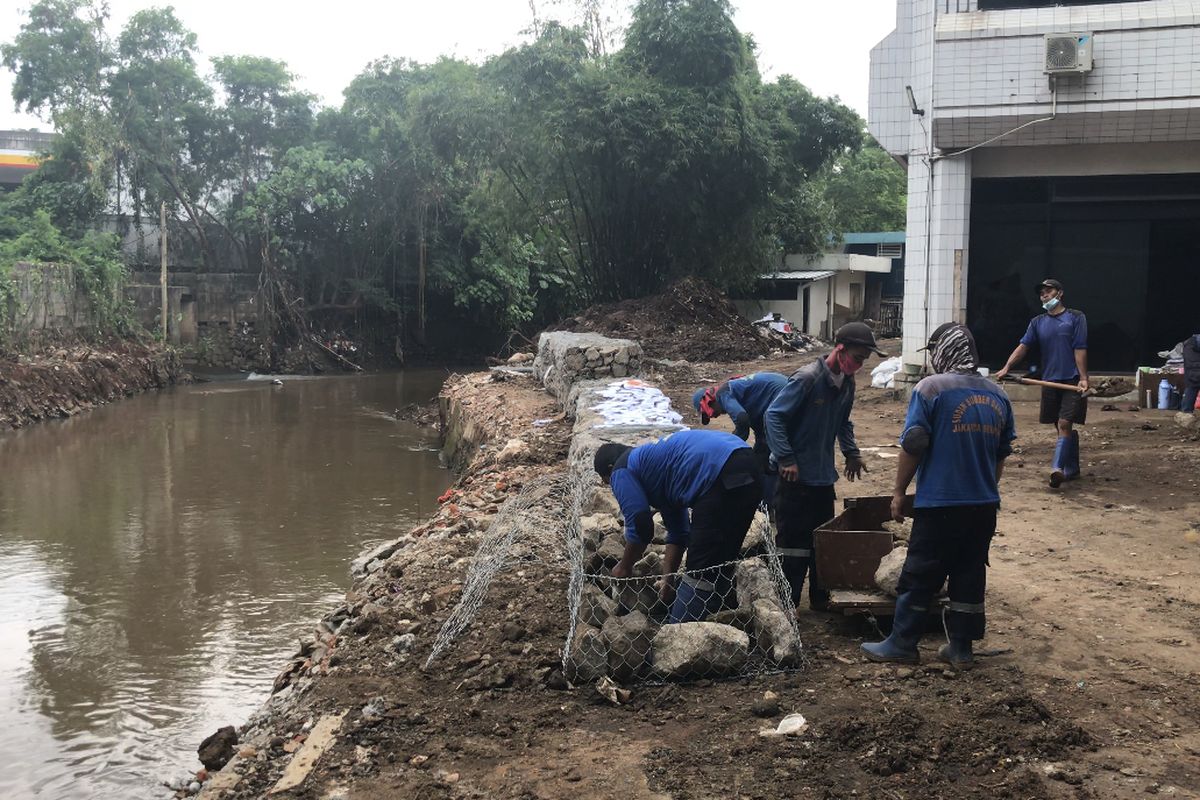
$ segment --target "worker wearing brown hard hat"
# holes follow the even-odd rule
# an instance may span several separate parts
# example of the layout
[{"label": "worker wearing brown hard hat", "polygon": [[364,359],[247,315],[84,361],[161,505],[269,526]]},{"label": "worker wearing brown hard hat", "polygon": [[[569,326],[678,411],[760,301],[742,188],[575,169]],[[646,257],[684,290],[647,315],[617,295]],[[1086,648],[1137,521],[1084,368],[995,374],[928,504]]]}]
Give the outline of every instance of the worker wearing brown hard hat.
[{"label": "worker wearing brown hard hat", "polygon": [[1043,380],[1078,386],[1077,390],[1043,387],[1041,396],[1040,423],[1056,425],[1058,435],[1049,482],[1051,487],[1058,488],[1064,481],[1078,478],[1080,473],[1079,436],[1073,426],[1085,423],[1087,412],[1086,392],[1089,384],[1087,361],[1087,320],[1082,312],[1067,308],[1063,302],[1064,285],[1055,279],[1045,279],[1036,286],[1044,313],[1032,319],[1025,333],[1005,364],[994,376],[999,380],[1007,376],[1010,370],[1026,356],[1032,346],[1037,345],[1040,349],[1042,363],[1039,377]]}]

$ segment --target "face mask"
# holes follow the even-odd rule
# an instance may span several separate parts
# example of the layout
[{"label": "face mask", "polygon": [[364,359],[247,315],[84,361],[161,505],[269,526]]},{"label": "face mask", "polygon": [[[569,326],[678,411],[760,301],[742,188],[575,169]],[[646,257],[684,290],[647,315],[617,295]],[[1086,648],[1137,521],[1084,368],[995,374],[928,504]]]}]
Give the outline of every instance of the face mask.
[{"label": "face mask", "polygon": [[1049,312],[1056,308],[1060,303],[1059,298],[1055,297],[1044,302],[1042,305],[1045,311]]},{"label": "face mask", "polygon": [[838,352],[837,356],[837,360],[841,373],[845,375],[853,375],[861,368],[862,364],[857,361],[847,352],[843,350]]}]

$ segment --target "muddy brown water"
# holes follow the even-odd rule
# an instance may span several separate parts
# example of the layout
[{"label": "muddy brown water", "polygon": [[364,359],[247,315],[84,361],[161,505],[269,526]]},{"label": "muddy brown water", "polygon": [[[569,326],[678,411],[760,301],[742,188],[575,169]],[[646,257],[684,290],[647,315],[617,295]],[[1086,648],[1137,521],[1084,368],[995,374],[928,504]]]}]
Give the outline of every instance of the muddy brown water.
[{"label": "muddy brown water", "polygon": [[222,725],[242,723],[267,698],[272,678],[316,620],[340,600],[349,584],[348,565],[366,546],[401,534],[429,513],[453,477],[438,465],[436,433],[393,418],[395,408],[434,396],[445,373],[431,370],[382,375],[268,381],[212,382],[133,398],[69,420],[0,435],[0,797],[169,798],[162,783],[200,768],[194,752],[201,739]]}]

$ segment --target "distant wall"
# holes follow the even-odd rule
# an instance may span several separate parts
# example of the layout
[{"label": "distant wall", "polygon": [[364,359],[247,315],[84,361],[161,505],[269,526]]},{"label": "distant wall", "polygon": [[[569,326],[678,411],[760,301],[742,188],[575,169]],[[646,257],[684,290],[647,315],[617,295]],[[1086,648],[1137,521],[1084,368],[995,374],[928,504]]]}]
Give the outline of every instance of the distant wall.
[{"label": "distant wall", "polygon": [[91,303],[78,284],[74,268],[70,265],[50,264],[36,264],[20,262],[13,266],[9,277],[13,292],[7,300],[2,322],[7,335],[26,337],[49,331],[71,331],[87,327],[94,323]]}]

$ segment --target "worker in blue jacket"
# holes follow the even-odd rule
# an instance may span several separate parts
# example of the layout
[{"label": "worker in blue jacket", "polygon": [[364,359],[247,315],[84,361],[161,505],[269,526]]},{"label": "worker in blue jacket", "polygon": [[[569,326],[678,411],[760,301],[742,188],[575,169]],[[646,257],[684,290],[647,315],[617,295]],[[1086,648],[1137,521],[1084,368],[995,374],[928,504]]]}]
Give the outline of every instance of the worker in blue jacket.
[{"label": "worker in blue jacket", "polygon": [[855,481],[865,470],[850,417],[855,391],[854,375],[873,352],[881,355],[869,326],[856,321],[843,326],[835,333],[835,348],[827,357],[819,358],[794,373],[765,413],[765,428],[770,449],[779,471],[775,502],[778,547],[784,574],[791,588],[792,602],[799,605],[806,576],[809,581],[810,606],[815,609],[827,608],[829,594],[821,588],[813,567],[813,530],[833,518],[837,472],[832,451],[836,438],[845,458],[845,476]]},{"label": "worker in blue jacket", "polygon": [[[739,438],[726,432],[683,430],[653,443],[633,447],[609,442],[598,448],[594,458],[594,469],[613,492],[625,521],[625,545],[622,558],[612,571],[613,578],[628,578],[654,536],[653,512],[658,510],[667,532],[660,596],[670,605],[669,622],[697,621],[721,609],[724,602],[733,599],[732,563],[739,558],[743,542],[761,498],[761,474],[751,449]],[[686,550],[688,564],[676,587],[674,580]]]},{"label": "worker in blue jacket", "polygon": [[984,604],[988,550],[995,531],[999,501],[998,483],[1015,434],[1012,406],[1002,388],[977,373],[978,357],[973,337],[962,324],[948,323],[935,330],[930,341],[930,361],[935,373],[919,382],[912,393],[901,441],[902,446],[891,506],[892,518],[902,522],[906,490],[915,476],[917,480],[913,525],[907,556],[901,572],[892,633],[884,641],[861,645],[869,660],[885,662],[919,663],[918,643],[931,602],[949,578],[949,604],[943,619],[949,642],[940,649],[937,657],[961,669],[974,664],[973,641],[983,637],[985,627]]},{"label": "worker in blue jacket", "polygon": [[693,403],[703,425],[708,425],[711,419],[725,413],[733,420],[735,435],[748,442],[750,432],[754,433],[754,452],[764,476],[764,500],[772,507],[777,474],[770,464],[770,453],[764,427],[764,413],[788,381],[787,377],[777,372],[761,372],[733,377],[719,383],[697,390],[693,396]]}]

